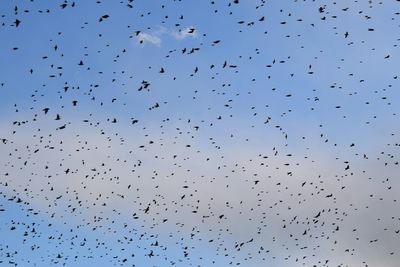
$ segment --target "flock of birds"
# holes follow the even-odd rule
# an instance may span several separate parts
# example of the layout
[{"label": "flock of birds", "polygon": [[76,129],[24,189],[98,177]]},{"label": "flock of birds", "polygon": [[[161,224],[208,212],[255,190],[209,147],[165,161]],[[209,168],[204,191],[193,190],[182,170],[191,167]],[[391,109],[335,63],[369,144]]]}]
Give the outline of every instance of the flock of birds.
[{"label": "flock of birds", "polygon": [[0,222],[0,266],[238,266],[399,266],[400,258],[399,156],[400,112],[398,33],[400,9],[400,1],[232,0],[187,1],[183,0],[154,1],[136,0],[106,1],[43,1],[3,1],[0,6]]}]

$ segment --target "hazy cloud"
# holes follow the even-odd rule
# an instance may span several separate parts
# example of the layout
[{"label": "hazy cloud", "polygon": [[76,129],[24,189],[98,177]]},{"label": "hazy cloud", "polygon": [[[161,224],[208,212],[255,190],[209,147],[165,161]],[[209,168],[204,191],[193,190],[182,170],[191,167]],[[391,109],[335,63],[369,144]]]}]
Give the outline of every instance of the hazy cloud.
[{"label": "hazy cloud", "polygon": [[171,36],[175,39],[178,40],[182,40],[187,38],[190,37],[196,38],[197,36],[197,31],[194,26],[189,26],[185,28],[180,30],[168,30],[164,27],[160,27],[158,30],[151,32],[141,32],[136,35],[136,39],[139,44],[144,44],[148,43],[160,47],[162,42],[162,36],[166,34],[166,35]]},{"label": "hazy cloud", "polygon": [[197,37],[197,32],[193,26],[190,26],[178,31],[173,31],[172,34],[173,37],[178,40],[182,40],[188,37]]},{"label": "hazy cloud", "polygon": [[162,45],[161,44],[161,39],[157,33],[152,34],[148,33],[139,33],[136,38],[139,43],[142,44],[148,43],[158,46]]}]

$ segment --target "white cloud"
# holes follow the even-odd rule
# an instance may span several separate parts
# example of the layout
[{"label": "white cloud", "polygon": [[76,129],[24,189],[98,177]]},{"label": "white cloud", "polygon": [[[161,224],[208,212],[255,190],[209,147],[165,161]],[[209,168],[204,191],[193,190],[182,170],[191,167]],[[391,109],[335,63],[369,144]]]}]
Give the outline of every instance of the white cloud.
[{"label": "white cloud", "polygon": [[149,43],[157,46],[160,47],[162,41],[161,36],[165,34],[169,35],[173,37],[177,40],[182,40],[188,37],[191,37],[196,38],[197,36],[197,31],[196,31],[194,26],[190,26],[183,29],[177,31],[175,30],[167,30],[166,28],[162,27],[161,27],[157,30],[150,33],[141,32],[136,35],[136,39],[139,44],[144,44]]},{"label": "white cloud", "polygon": [[147,33],[139,33],[136,37],[137,41],[142,44],[149,43],[150,43],[154,45],[159,46],[161,45],[161,39],[159,35],[161,34],[157,33],[151,34]]},{"label": "white cloud", "polygon": [[182,30],[177,31],[173,31],[172,34],[172,35],[175,39],[180,40],[184,39],[188,37],[197,37],[197,32],[193,26],[189,26]]}]

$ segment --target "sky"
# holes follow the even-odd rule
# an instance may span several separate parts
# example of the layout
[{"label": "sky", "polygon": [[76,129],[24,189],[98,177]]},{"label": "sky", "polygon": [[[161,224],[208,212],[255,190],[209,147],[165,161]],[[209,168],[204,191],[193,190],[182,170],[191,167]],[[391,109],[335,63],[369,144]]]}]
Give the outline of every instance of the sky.
[{"label": "sky", "polygon": [[396,267],[400,261],[399,152],[400,109],[398,35],[399,1],[232,0],[38,1],[25,1],[1,1],[0,9],[0,266],[238,266],[369,266]]}]

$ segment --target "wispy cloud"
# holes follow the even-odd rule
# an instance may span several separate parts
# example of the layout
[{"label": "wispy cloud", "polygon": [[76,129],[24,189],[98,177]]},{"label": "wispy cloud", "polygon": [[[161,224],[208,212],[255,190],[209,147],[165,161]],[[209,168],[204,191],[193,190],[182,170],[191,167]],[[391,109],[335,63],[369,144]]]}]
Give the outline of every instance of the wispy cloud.
[{"label": "wispy cloud", "polygon": [[197,36],[197,31],[194,26],[190,26],[183,29],[177,30],[167,30],[166,28],[162,27],[161,26],[158,30],[151,32],[140,32],[136,35],[136,39],[139,44],[145,44],[147,43],[155,45],[159,47],[160,47],[162,42],[162,38],[161,37],[166,34],[173,37],[174,39],[178,40],[182,40],[186,38],[191,37],[196,38]]},{"label": "wispy cloud", "polygon": [[173,30],[172,35],[175,39],[180,40],[184,39],[188,37],[197,37],[197,32],[193,26],[190,26],[178,31],[174,31]]},{"label": "wispy cloud", "polygon": [[161,45],[161,41],[162,41],[158,33],[152,33],[154,34],[146,33],[139,33],[136,37],[137,41],[141,44],[149,43],[154,45],[159,46]]}]

